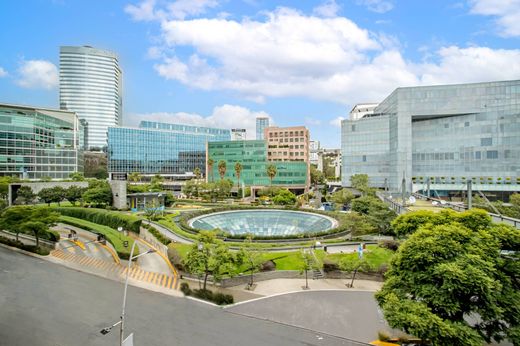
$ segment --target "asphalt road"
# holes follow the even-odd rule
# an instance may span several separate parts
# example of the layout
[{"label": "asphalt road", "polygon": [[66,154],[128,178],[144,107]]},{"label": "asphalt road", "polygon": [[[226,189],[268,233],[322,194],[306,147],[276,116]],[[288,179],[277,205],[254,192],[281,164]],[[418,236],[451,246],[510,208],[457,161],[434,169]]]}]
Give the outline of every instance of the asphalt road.
[{"label": "asphalt road", "polygon": [[[36,345],[41,346],[118,345],[118,330],[102,337],[99,330],[117,321],[120,313],[123,285],[119,283],[83,273],[37,258],[31,257],[0,247],[0,344],[12,346]],[[127,332],[134,332],[134,342],[136,346],[169,345],[252,345],[356,345],[346,340],[299,328],[229,313],[222,309],[186,299],[169,296],[129,286],[126,327]],[[328,315],[322,318],[333,317]]]},{"label": "asphalt road", "polygon": [[[92,233],[73,226],[68,225],[59,223],[59,224],[51,229],[58,231],[61,235],[60,244],[60,248],[64,249],[64,250],[73,254],[91,257],[111,262],[115,262],[110,252],[104,248],[101,244],[92,242],[96,240],[96,235]],[[71,229],[75,230],[77,234],[79,240],[85,244],[86,249],[84,251],[66,238]]]},{"label": "asphalt road", "polygon": [[[149,253],[149,254],[142,256],[137,259],[137,263],[143,270],[171,275],[173,274],[172,271],[166,263],[164,259],[157,253]],[[138,241],[139,252],[143,253],[151,249],[147,244],[139,240]]]}]

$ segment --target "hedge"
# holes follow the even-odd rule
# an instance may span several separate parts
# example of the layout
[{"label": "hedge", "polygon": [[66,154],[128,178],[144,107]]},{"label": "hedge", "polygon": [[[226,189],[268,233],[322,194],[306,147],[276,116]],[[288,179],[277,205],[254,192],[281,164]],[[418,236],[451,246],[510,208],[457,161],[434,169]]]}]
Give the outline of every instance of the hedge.
[{"label": "hedge", "polygon": [[98,224],[110,227],[114,229],[121,227],[126,230],[139,234],[141,224],[142,220],[135,216],[122,214],[121,212],[108,211],[108,210],[92,208],[70,207],[58,207],[53,208],[62,215],[85,220]]},{"label": "hedge", "polygon": [[148,224],[143,224],[140,226],[146,229],[160,242],[165,245],[169,245],[171,242],[171,240],[170,239],[166,237],[155,228],[152,226]]},{"label": "hedge", "polygon": [[207,290],[201,289],[196,289],[192,290],[187,283],[183,282],[180,287],[180,290],[187,296],[193,296],[197,298],[213,302],[219,305],[226,305],[234,303],[234,299],[232,295],[215,292],[215,293],[210,290],[206,289]]},{"label": "hedge", "polygon": [[[106,226],[80,219],[62,215],[60,218],[60,222],[97,233],[103,234],[108,242],[113,245],[118,255],[122,259],[129,259],[131,248],[134,241],[133,239],[127,236],[121,235],[118,231]],[[128,241],[128,247],[124,247],[123,241]],[[139,253],[137,246],[134,252],[134,256]]]},{"label": "hedge", "polygon": [[49,255],[50,251],[48,249],[41,247],[37,247],[34,245],[27,245],[23,243],[20,241],[18,241],[1,236],[0,237],[0,243],[17,248],[44,256]]}]

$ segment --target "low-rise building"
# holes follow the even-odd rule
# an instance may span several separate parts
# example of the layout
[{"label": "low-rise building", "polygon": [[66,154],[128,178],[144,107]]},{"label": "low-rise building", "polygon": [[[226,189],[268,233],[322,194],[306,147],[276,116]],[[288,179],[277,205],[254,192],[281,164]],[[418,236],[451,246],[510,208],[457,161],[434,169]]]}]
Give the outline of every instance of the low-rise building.
[{"label": "low-rise building", "polygon": [[83,172],[84,125],[74,112],[55,109],[6,104],[0,104],[0,176],[11,176],[23,179],[39,179],[43,178],[60,179],[67,179],[72,172]]},{"label": "low-rise building", "polygon": [[341,149],[322,149],[317,152],[318,158],[317,170],[324,173],[325,177],[329,179],[334,178],[341,178]]}]

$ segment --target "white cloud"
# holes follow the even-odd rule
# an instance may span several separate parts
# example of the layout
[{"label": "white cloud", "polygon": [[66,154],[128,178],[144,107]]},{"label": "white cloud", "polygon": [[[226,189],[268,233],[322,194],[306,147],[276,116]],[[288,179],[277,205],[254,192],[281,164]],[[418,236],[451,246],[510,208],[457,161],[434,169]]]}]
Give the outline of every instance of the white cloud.
[{"label": "white cloud", "polygon": [[43,60],[29,60],[23,61],[18,71],[20,76],[16,83],[20,86],[25,88],[44,89],[51,89],[57,87],[59,79],[57,67],[51,62]]},{"label": "white cloud", "polygon": [[333,126],[341,128],[341,121],[345,120],[347,118],[340,116],[330,121],[329,124]]},{"label": "white cloud", "polygon": [[[261,102],[270,97],[307,97],[313,99],[333,101],[348,105],[366,101],[380,101],[397,87],[444,83],[458,83],[520,78],[520,51],[479,47],[443,47],[436,51],[426,51],[422,60],[414,61],[405,60],[401,52],[402,47],[398,40],[383,33],[371,33],[344,17],[324,18],[306,15],[288,8],[279,8],[273,12],[267,12],[265,19],[257,20],[246,18],[239,20],[216,18],[203,18],[187,20],[166,20],[161,23],[163,44],[160,48],[155,69],[164,78],[178,81],[189,87],[205,90],[229,90],[237,93],[245,99]],[[174,54],[184,47],[189,48],[192,54],[186,57]]]},{"label": "white cloud", "polygon": [[247,129],[247,139],[255,139],[256,135],[256,117],[261,116],[266,116],[270,118],[270,123],[274,122],[268,113],[262,111],[256,112],[244,107],[233,105],[224,104],[213,109],[212,114],[206,117],[198,114],[180,112],[176,113],[161,112],[157,113],[138,114],[130,115],[130,126],[136,126],[140,120],[159,121],[170,123],[178,123],[229,129],[238,127]]},{"label": "white cloud", "polygon": [[130,4],[125,7],[125,12],[129,14],[134,21],[147,21],[173,19],[183,19],[190,16],[196,16],[205,13],[208,9],[217,7],[219,4],[217,0],[179,0],[168,3],[164,9],[157,8],[157,0],[143,0],[137,5]]},{"label": "white cloud", "polygon": [[323,17],[336,17],[341,7],[337,4],[335,0],[328,0],[313,9],[313,13],[318,16]]},{"label": "white cloud", "polygon": [[8,75],[8,73],[4,68],[0,67],[0,78],[4,77]]},{"label": "white cloud", "polygon": [[380,13],[385,13],[393,9],[394,5],[391,1],[381,0],[356,0],[357,4],[360,5],[364,6],[369,10],[373,12]]},{"label": "white cloud", "polygon": [[321,120],[308,117],[304,117],[306,118],[304,120],[306,125],[313,126],[317,126],[321,125]]},{"label": "white cloud", "polygon": [[520,0],[471,0],[469,1],[471,8],[470,13],[478,15],[491,16],[496,17],[496,23],[502,36],[511,37],[515,37],[520,36]]}]

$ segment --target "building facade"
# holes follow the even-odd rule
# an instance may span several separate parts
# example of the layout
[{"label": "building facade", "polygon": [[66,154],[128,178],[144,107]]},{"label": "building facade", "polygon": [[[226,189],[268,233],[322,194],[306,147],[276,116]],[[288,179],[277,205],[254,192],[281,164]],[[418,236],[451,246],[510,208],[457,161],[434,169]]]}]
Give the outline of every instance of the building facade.
[{"label": "building facade", "polygon": [[264,129],[268,127],[269,127],[269,118],[264,116],[261,116],[256,118],[256,140],[260,140],[264,139]]},{"label": "building facade", "polygon": [[377,103],[360,103],[362,104],[358,104],[353,107],[349,114],[349,120],[358,120],[367,116],[369,116],[374,113],[375,108],[380,104]]},{"label": "building facade", "polygon": [[318,165],[318,154],[321,148],[320,146],[320,142],[318,141],[312,140],[310,141],[309,142],[309,160],[310,164],[317,165]]},{"label": "building facade", "polygon": [[231,129],[231,140],[247,140],[247,133],[246,129],[238,128],[233,128],[235,129]]},{"label": "building facade", "polygon": [[192,176],[196,167],[205,175],[206,141],[213,141],[230,140],[230,131],[226,129],[220,129],[178,124],[143,121],[138,128],[122,127],[109,127],[108,132],[108,144],[107,157],[109,174],[112,178],[135,172],[145,175],[153,175],[158,174],[175,178],[181,178],[187,175]]},{"label": "building facade", "polygon": [[[308,178],[307,167],[307,163],[303,162],[290,161],[282,162],[270,162],[267,155],[268,151],[266,140],[249,140],[247,141],[228,141],[208,142],[207,157],[214,160],[212,172],[208,172],[207,177],[208,181],[216,180],[221,178],[218,170],[218,163],[223,160],[226,164],[226,170],[223,178],[232,180],[234,184],[257,187],[268,186],[271,184],[270,178],[267,174],[267,167],[272,163],[278,171],[272,181],[272,185],[297,190],[304,190],[309,187],[307,185]],[[235,163],[240,162],[242,166],[239,180],[235,171]]]},{"label": "building facade", "polygon": [[398,88],[379,105],[370,116],[357,120],[343,120],[342,126],[343,186],[350,186],[350,176],[359,173],[368,173],[372,186],[399,191],[404,184],[406,192],[424,190],[426,186],[439,191],[464,190],[469,180],[476,191],[520,191],[520,80],[495,82],[421,87]]},{"label": "building facade", "polygon": [[339,149],[322,149],[317,153],[318,159],[317,170],[324,173],[325,177],[329,179],[341,178],[342,159],[341,150]]},{"label": "building facade", "polygon": [[17,105],[0,104],[0,175],[18,177],[22,179],[39,179],[43,178],[66,179],[72,172],[83,172],[83,125],[74,112]]},{"label": "building facade", "polygon": [[113,126],[120,126],[122,122],[122,72],[119,66],[118,58],[115,53],[86,46],[76,47],[65,46],[60,48],[60,86],[59,90],[60,108],[66,110],[74,111],[79,117],[87,122],[87,131],[86,146],[90,149],[107,147],[107,128]]}]

